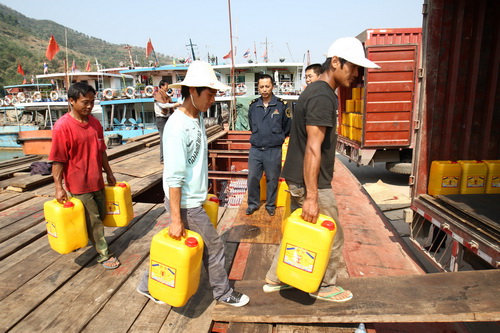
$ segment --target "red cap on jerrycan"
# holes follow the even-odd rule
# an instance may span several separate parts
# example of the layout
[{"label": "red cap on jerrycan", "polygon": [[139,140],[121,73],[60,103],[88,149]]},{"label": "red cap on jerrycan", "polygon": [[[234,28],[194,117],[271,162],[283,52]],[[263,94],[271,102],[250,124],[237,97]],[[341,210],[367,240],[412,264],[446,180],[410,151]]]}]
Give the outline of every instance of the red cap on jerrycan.
[{"label": "red cap on jerrycan", "polygon": [[128,186],[124,183],[119,183],[115,185],[120,187],[124,188]]},{"label": "red cap on jerrycan", "polygon": [[218,197],[214,196],[212,196],[207,200],[212,201],[218,203],[219,203],[219,201]]},{"label": "red cap on jerrycan", "polygon": [[63,206],[65,208],[70,208],[74,207],[74,203],[70,201],[66,201]]},{"label": "red cap on jerrycan", "polygon": [[335,225],[333,221],[326,220],[322,222],[321,226],[326,228],[330,230],[331,231],[335,230]]},{"label": "red cap on jerrycan", "polygon": [[189,247],[196,247],[198,246],[198,242],[196,238],[192,237],[188,237],[185,242],[185,245]]}]

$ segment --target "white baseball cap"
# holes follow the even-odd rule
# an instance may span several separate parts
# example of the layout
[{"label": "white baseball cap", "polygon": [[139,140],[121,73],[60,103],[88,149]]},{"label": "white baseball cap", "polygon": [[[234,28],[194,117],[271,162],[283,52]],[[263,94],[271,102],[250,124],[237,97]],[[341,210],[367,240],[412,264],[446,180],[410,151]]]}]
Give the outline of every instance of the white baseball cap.
[{"label": "white baseball cap", "polygon": [[196,60],[191,63],[189,67],[185,78],[182,82],[178,82],[170,84],[169,85],[170,88],[181,88],[181,86],[196,87],[206,87],[218,90],[226,90],[230,89],[230,87],[218,81],[212,66],[208,63],[200,60]]},{"label": "white baseball cap", "polygon": [[367,68],[375,68],[380,69],[381,67],[366,58],[364,48],[361,42],[357,38],[351,37],[345,37],[336,40],[329,48],[326,56],[329,58],[336,56],[344,59],[356,65]]}]

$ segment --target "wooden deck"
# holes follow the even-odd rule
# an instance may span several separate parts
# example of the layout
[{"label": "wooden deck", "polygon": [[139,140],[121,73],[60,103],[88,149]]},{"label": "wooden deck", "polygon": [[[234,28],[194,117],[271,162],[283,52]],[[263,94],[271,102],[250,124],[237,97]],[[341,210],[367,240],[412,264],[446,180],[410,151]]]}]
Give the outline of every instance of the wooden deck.
[{"label": "wooden deck", "polygon": [[[262,208],[250,217],[245,216],[246,203],[237,208],[220,208],[218,229],[226,243],[226,263],[230,278],[238,289],[251,295],[250,304],[238,310],[214,303],[204,275],[198,291],[183,308],[157,305],[135,291],[140,276],[147,267],[150,242],[153,236],[170,222],[162,204],[134,202],[135,219],[125,228],[106,228],[106,237],[112,250],[122,262],[122,267],[109,272],[96,263],[96,253],[90,246],[66,255],[61,255],[52,250],[48,244],[43,215],[43,204],[55,192],[50,178],[32,186],[20,165],[15,167],[17,176],[1,180],[0,207],[0,332],[267,332],[352,332],[360,321],[368,322],[369,332],[440,332],[444,331],[467,332],[463,324],[446,322],[481,321],[499,321],[500,315],[499,286],[499,270],[425,275],[413,260],[390,227],[347,170],[339,163],[336,168],[335,185],[341,220],[346,233],[345,262],[339,283],[354,291],[354,299],[342,305],[315,301],[295,289],[269,295],[261,291],[263,280],[280,237],[281,209],[272,219]],[[158,146],[139,141],[109,150],[111,166],[118,180],[130,182],[134,198],[161,182],[161,170]],[[401,326],[400,322],[414,322],[410,325]],[[443,322],[430,325],[421,322]]]}]

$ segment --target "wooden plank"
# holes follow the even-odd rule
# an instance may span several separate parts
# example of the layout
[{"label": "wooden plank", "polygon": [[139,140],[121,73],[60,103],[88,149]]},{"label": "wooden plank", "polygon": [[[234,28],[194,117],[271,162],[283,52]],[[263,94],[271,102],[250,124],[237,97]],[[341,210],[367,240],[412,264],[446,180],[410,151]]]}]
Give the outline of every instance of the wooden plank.
[{"label": "wooden plank", "polygon": [[[92,261],[87,261],[83,264],[84,268],[79,270],[68,283],[62,283],[49,298],[33,310],[19,323],[11,330],[15,332],[23,332],[31,330],[43,331],[48,329],[61,332],[78,331],[82,329],[134,271],[146,257],[150,244],[149,239],[160,229],[155,226],[156,220],[164,211],[163,209],[151,209],[138,223],[134,223],[118,240],[112,243],[111,250],[118,255],[122,264],[118,269],[111,271],[106,270]],[[38,296],[29,290],[22,296],[33,297]]]},{"label": "wooden plank", "polygon": [[[17,252],[21,249],[31,244],[38,239],[46,235],[46,223],[37,223],[36,225],[23,232],[18,233],[13,237],[5,241],[0,244],[0,260],[2,260],[16,252],[16,259],[20,259]],[[4,261],[2,261],[2,265],[4,265]]]},{"label": "wooden plank", "polygon": [[[297,325],[290,325],[292,324],[285,325],[280,325],[276,325],[276,333],[287,333],[304,332],[327,333],[353,333],[358,326],[354,324],[319,324]],[[367,331],[370,332],[369,329],[370,326],[366,325]],[[403,329],[401,332],[407,333]],[[424,332],[429,333],[429,331],[421,331]]]},{"label": "wooden plank", "polygon": [[306,293],[295,289],[269,294],[262,293],[262,281],[241,281],[236,283],[236,287],[251,298],[249,305],[239,309],[216,305],[213,312],[213,319],[219,321],[293,323],[354,323],[365,322],[369,323],[422,322],[455,322],[500,321],[499,281],[500,277],[500,270],[488,270],[420,275],[393,276],[339,279],[339,285],[347,286],[355,295],[351,301],[343,303],[326,302],[313,299]]},{"label": "wooden plank", "polygon": [[26,175],[28,176],[14,177],[12,180],[9,186],[12,187],[17,187],[26,190],[53,182],[53,178],[52,175]]},{"label": "wooden plank", "polygon": [[0,212],[0,228],[3,228],[22,219],[34,214],[43,215],[43,203],[48,199],[35,197]]},{"label": "wooden plank", "polygon": [[163,170],[163,165],[159,161],[159,152],[155,150],[151,150],[146,153],[136,157],[131,158],[113,165],[112,168],[113,172],[117,172],[130,175],[136,177],[145,177]]},{"label": "wooden plank", "polygon": [[27,200],[34,197],[34,195],[30,193],[25,193],[21,194],[8,192],[9,193],[4,193],[0,194],[0,211],[7,209]]},{"label": "wooden plank", "polygon": [[8,167],[15,165],[24,164],[29,162],[31,163],[38,160],[42,159],[42,156],[38,155],[27,155],[25,156],[17,157],[7,160],[0,161],[0,169]]},{"label": "wooden plank", "polygon": [[140,142],[134,142],[119,146],[115,146],[112,148],[107,150],[106,152],[109,160],[112,160],[116,158],[127,154],[141,149],[144,148],[144,143]]},{"label": "wooden plank", "polygon": [[271,324],[259,323],[239,323],[231,322],[228,326],[227,333],[273,333],[273,325]]},{"label": "wooden plank", "polygon": [[132,197],[138,196],[148,190],[162,181],[163,170],[162,170],[143,178],[135,178],[131,180],[130,180],[129,184],[131,188],[132,193]]},{"label": "wooden plank", "polygon": [[247,207],[246,203],[239,206],[237,217],[230,231],[228,242],[242,242],[257,243],[278,244],[281,238],[281,226],[283,207],[277,207],[275,216],[269,216],[263,204],[253,215],[246,215],[245,211]]},{"label": "wooden plank", "polygon": [[154,133],[143,134],[145,135],[138,136],[131,138],[127,139],[127,144],[131,143],[132,142],[143,141],[150,138],[159,136],[159,133],[157,132],[152,132]]},{"label": "wooden plank", "polygon": [[28,216],[2,228],[0,235],[0,244],[7,240],[35,226],[41,224],[45,227],[44,217],[43,212],[43,207],[42,210],[32,215]]},{"label": "wooden plank", "polygon": [[[44,302],[47,298],[64,285],[81,270],[87,265],[99,267],[95,262],[96,254],[95,249],[88,247],[65,255],[60,255],[52,250],[48,252],[55,254],[56,259],[51,261],[47,259],[43,261],[36,259],[31,263],[26,265],[17,265],[15,269],[21,269],[24,281],[18,278],[19,273],[14,270],[9,270],[0,275],[0,281],[4,281],[3,287],[5,287],[5,282],[9,280],[9,286],[13,291],[0,304],[0,311],[6,315],[0,318],[0,330],[6,330],[16,325],[18,321],[28,315],[31,311]],[[112,245],[117,238],[125,232],[128,228],[105,228],[108,244]],[[161,209],[160,207],[150,204],[140,204],[147,209]],[[131,222],[132,226],[142,223],[137,223],[142,216],[141,214]],[[133,208],[140,213],[141,209]],[[96,277],[90,277],[90,282]],[[153,212],[152,217],[158,216]],[[26,331],[32,331],[35,330],[31,328]],[[48,241],[45,245],[49,248]],[[143,218],[148,219],[145,215]]]}]

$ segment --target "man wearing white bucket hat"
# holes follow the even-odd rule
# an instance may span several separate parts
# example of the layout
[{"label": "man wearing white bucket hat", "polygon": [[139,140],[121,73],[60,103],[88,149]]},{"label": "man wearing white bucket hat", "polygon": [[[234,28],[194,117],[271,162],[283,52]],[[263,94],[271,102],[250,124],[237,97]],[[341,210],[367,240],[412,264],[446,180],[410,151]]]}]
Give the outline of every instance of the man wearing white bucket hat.
[{"label": "man wearing white bucket hat", "polygon": [[[331,217],[336,221],[337,229],[331,251],[329,262],[318,292],[309,294],[314,298],[336,302],[345,302],[353,298],[352,292],[336,285],[337,271],[342,258],[342,249],[344,241],[343,229],[339,221],[337,206],[331,186],[333,175],[337,138],[336,129],[338,102],[338,98],[334,91],[339,87],[349,87],[358,75],[358,67],[375,68],[381,68],[366,58],[364,48],[360,41],[352,37],[337,39],[330,47],[326,55],[327,59],[322,66],[323,72],[319,80],[310,84],[300,96],[293,117],[288,152],[282,173],[288,185],[291,196],[291,211],[301,207],[303,220],[315,223],[320,213]],[[279,249],[266,276],[266,284],[263,288],[265,292],[270,292],[292,288],[280,282],[276,274],[279,253]]]},{"label": "man wearing white bucket hat", "polygon": [[[185,228],[194,231],[202,236],[205,246],[203,253],[203,264],[208,272],[209,282],[213,290],[213,296],[219,302],[236,307],[245,306],[249,301],[249,297],[234,290],[230,287],[227,273],[225,267],[224,245],[202,206],[207,196],[208,182],[208,169],[207,140],[202,113],[207,111],[215,101],[215,97],[218,90],[226,90],[230,88],[218,81],[210,64],[202,61],[194,61],[190,66],[183,82],[171,84],[171,88],[181,88],[181,93],[184,100],[183,104],[174,111],[166,125],[163,138],[164,160],[163,186],[166,197],[165,201],[166,209],[170,212],[171,222],[169,229],[169,234],[172,238],[179,239],[186,235]],[[148,291],[148,271],[146,271],[136,291],[158,303],[164,303],[153,298]]]}]

